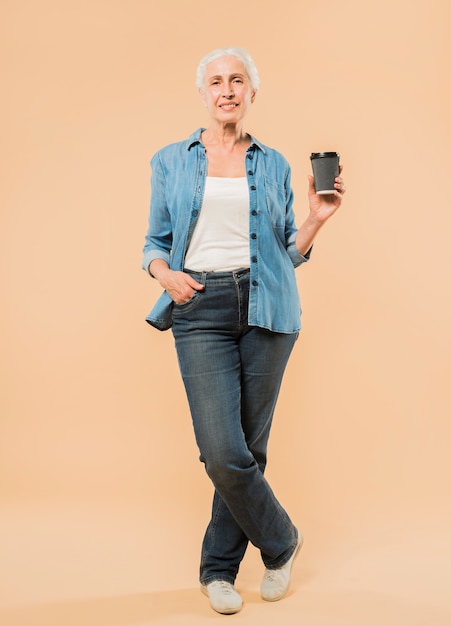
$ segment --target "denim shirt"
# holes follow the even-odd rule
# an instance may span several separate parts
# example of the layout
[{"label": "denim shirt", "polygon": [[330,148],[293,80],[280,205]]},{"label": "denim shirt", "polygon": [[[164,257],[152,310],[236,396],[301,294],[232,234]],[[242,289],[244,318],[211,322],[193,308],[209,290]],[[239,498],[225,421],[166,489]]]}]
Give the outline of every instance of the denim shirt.
[{"label": "denim shirt", "polygon": [[[258,326],[275,332],[294,333],[300,330],[301,310],[294,269],[309,258],[310,251],[304,256],[299,253],[295,245],[296,231],[291,184],[291,170],[287,161],[279,152],[264,145],[251,136],[251,143],[246,152],[246,174],[248,183],[250,203],[249,217],[250,273],[250,285],[248,319],[249,325]],[[169,145],[157,152],[152,159],[151,197],[149,223],[143,251],[142,267],[146,272],[152,260],[159,259],[166,261],[171,269],[183,271],[185,256],[202,206],[207,170],[207,158],[205,148],[201,142],[201,134],[204,129],[198,129],[186,140]],[[172,326],[172,301],[166,290],[157,301],[145,321],[161,330],[166,330]]]}]

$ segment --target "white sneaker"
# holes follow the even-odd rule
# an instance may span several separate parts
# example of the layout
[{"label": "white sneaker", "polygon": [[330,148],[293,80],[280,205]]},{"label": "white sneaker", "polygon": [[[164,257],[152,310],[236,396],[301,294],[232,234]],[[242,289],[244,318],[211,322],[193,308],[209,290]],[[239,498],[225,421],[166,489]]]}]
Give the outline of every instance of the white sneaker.
[{"label": "white sneaker", "polygon": [[228,582],[220,580],[217,580],[207,585],[201,585],[201,590],[205,595],[209,597],[211,607],[220,614],[231,614],[239,612],[241,609],[243,604],[241,596],[237,592],[232,584]]},{"label": "white sneaker", "polygon": [[293,554],[287,563],[281,568],[273,570],[265,569],[265,571],[261,585],[261,596],[263,600],[270,601],[275,601],[279,600],[285,595],[289,588],[291,577],[291,570],[295,559],[299,552],[303,542],[302,534],[299,534],[297,545]]}]

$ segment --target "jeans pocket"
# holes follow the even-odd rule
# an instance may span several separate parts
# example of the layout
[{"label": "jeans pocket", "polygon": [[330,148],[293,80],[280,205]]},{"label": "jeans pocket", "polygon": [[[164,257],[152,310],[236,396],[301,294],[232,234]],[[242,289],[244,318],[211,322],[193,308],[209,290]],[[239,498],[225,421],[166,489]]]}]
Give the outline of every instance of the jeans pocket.
[{"label": "jeans pocket", "polygon": [[178,304],[174,303],[172,312],[173,316],[178,313],[182,314],[184,313],[191,312],[198,304],[201,298],[201,293],[198,291],[194,291],[192,297],[186,302],[182,304]]}]

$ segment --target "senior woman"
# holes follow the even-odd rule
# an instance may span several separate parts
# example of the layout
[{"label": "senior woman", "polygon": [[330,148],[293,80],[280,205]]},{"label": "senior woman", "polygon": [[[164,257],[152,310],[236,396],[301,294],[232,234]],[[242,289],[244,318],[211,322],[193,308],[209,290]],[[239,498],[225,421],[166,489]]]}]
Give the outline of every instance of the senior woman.
[{"label": "senior woman", "polygon": [[309,215],[298,230],[295,225],[289,164],[280,153],[266,146],[245,131],[244,119],[256,97],[260,79],[251,56],[241,48],[214,49],[201,60],[196,77],[200,96],[210,116],[209,126],[195,131],[188,139],[163,148],[152,158],[151,205],[142,266],[165,289],[146,320],[161,331],[172,327],[181,374],[184,382],[200,457],[215,488],[210,522],[206,530],[201,552],[200,573],[201,590],[208,596],[213,610],[227,614],[239,612],[243,600],[233,585],[249,541],[258,548],[265,567],[260,596],[269,602],[281,599],[288,590],[293,562],[302,544],[302,536],[274,494],[264,474],[271,423],[285,367],[300,330],[300,306],[294,269],[308,260],[313,241],[320,228],[340,206],[345,188],[341,176],[336,178],[335,192],[328,196],[316,195],[313,177],[309,177]]}]

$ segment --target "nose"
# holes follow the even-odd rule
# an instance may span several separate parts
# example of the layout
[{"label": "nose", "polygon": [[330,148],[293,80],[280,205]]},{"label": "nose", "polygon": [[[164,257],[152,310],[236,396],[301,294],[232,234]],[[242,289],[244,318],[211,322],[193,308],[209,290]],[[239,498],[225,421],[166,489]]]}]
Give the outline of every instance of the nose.
[{"label": "nose", "polygon": [[223,96],[228,99],[233,98],[234,94],[234,92],[232,87],[231,85],[227,87],[224,90]]}]

